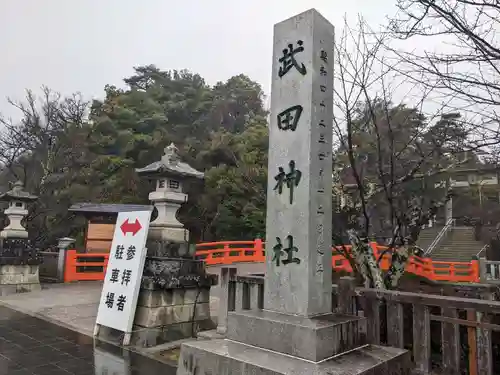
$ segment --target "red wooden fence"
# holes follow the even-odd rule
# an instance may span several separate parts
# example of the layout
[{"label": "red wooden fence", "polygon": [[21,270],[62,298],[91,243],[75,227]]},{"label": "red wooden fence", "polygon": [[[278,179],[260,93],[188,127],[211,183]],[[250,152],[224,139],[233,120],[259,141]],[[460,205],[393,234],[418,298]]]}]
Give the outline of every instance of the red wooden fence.
[{"label": "red wooden fence", "polygon": [[[252,241],[228,241],[201,243],[197,245],[196,257],[205,261],[207,266],[218,265],[224,265],[253,262],[261,263],[265,262],[265,252],[264,243],[260,238]],[[431,259],[412,256],[406,268],[406,272],[437,281],[460,282],[470,282],[475,283],[479,282],[479,265],[477,259],[469,262],[449,262],[435,261]],[[75,250],[69,250],[66,257],[65,282],[84,280],[103,280],[105,273],[109,253],[97,254],[98,253],[77,254]],[[335,271],[353,272],[350,263],[336,248],[332,248],[332,266]],[[386,253],[380,262],[382,269],[387,270],[390,265],[390,253]],[[382,246],[372,243],[373,252],[377,258],[387,247]],[[351,246],[345,246],[348,252]]]}]

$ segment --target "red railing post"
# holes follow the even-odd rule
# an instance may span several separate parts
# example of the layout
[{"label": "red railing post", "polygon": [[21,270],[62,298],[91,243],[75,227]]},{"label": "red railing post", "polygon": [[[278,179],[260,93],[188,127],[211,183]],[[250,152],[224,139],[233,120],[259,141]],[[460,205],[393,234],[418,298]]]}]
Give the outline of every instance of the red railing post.
[{"label": "red railing post", "polygon": [[433,265],[432,260],[431,258],[423,258],[425,264],[424,271],[424,276],[432,280],[434,280],[434,269]]},{"label": "red railing post", "polygon": [[74,281],[74,279],[76,271],[75,260],[76,262],[76,250],[67,250],[66,255],[65,263],[64,278],[64,282],[69,282]]},{"label": "red railing post", "polygon": [[456,281],[455,278],[455,265],[454,263],[450,263],[449,268],[450,281]]},{"label": "red railing post", "polygon": [[379,256],[379,251],[378,244],[375,242],[370,242],[370,245],[372,249],[376,262],[377,261]]},{"label": "red railing post", "polygon": [[254,256],[256,259],[256,261],[265,261],[265,257],[263,249],[263,243],[262,239],[258,238],[257,237],[254,241]]},{"label": "red railing post", "polygon": [[480,276],[479,261],[475,259],[474,259],[470,261],[471,276],[471,282],[479,283],[480,281]]},{"label": "red railing post", "polygon": [[232,261],[230,251],[230,246],[226,241],[223,246],[223,262],[221,263],[226,264],[232,264]]}]

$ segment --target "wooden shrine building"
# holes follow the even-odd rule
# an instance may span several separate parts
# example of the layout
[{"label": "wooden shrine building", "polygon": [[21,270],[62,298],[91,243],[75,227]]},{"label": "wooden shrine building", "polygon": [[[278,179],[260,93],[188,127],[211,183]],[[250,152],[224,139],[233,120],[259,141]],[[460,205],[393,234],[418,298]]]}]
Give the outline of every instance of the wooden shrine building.
[{"label": "wooden shrine building", "polygon": [[[84,245],[86,252],[93,253],[102,253],[110,251],[113,236],[117,217],[119,212],[126,212],[144,210],[148,210],[152,207],[149,205],[125,204],[75,203],[69,209],[69,211],[83,215],[87,220],[87,225],[85,230]],[[152,213],[154,218],[155,212]]]}]

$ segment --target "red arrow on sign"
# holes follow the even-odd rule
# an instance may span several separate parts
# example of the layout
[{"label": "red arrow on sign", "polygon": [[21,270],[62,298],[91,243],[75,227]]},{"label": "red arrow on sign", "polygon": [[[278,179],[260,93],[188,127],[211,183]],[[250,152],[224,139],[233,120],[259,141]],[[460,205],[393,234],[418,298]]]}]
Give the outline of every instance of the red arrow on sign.
[{"label": "red arrow on sign", "polygon": [[138,219],[135,219],[135,222],[131,223],[130,223],[128,218],[124,221],[120,227],[124,235],[128,233],[132,233],[132,236],[135,236],[136,233],[140,231],[142,227]]}]

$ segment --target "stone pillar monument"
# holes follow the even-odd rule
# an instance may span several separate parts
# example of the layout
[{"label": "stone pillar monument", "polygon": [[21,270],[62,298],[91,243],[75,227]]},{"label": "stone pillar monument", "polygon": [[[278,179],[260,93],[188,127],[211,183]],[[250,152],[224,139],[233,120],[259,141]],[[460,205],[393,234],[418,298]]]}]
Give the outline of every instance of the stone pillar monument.
[{"label": "stone pillar monument", "polygon": [[206,274],[203,262],[194,259],[195,247],[189,244],[189,233],[177,219],[176,214],[182,203],[186,203],[188,196],[183,190],[184,185],[191,179],[203,179],[205,175],[180,160],[175,144],[165,147],[165,153],[161,160],[136,170],[139,175],[156,181],[156,190],[150,193],[149,197],[157,211],[157,217],[150,225],[147,242],[148,254],[145,265],[135,318],[132,339],[135,344],[143,346],[152,346],[170,341],[188,337],[200,330],[214,328],[210,317],[209,301],[210,287],[217,282],[216,276]]},{"label": "stone pillar monument", "polygon": [[409,353],[403,350],[364,345],[359,334],[359,325],[363,318],[332,313],[331,188],[332,184],[333,73],[334,26],[313,9],[275,25],[273,54],[268,176],[266,236],[266,268],[264,290],[264,309],[234,311],[228,314],[227,339],[182,344],[177,375],[197,374],[316,374],[408,374]]},{"label": "stone pillar monument", "polygon": [[39,266],[41,259],[36,249],[32,247],[28,237],[28,233],[23,225],[22,221],[28,213],[27,206],[29,203],[35,201],[37,197],[23,190],[23,184],[19,181],[14,183],[12,189],[0,195],[0,201],[7,202],[8,206],[4,211],[9,222],[7,226],[0,232],[0,295],[31,291],[40,289],[39,274]]}]

